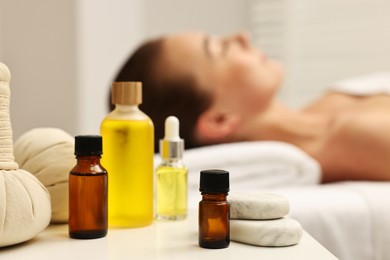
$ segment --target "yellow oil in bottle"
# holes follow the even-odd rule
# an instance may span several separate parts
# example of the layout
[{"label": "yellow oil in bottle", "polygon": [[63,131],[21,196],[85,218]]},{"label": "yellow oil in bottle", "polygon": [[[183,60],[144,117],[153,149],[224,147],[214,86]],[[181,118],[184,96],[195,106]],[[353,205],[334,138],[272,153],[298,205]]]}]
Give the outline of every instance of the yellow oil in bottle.
[{"label": "yellow oil in bottle", "polygon": [[156,169],[156,218],[163,220],[177,220],[184,219],[187,214],[187,169],[183,164],[182,159],[184,148],[184,140],[179,137],[179,121],[177,117],[173,116],[168,116],[165,121],[165,133],[164,138],[160,140],[160,154],[162,161]]},{"label": "yellow oil in bottle", "polygon": [[108,218],[109,226],[114,227],[137,227],[150,225],[153,219],[153,152],[154,143],[153,132],[153,124],[148,117],[142,119],[128,120],[116,120],[109,117],[103,120],[101,127],[101,134],[103,138],[103,148],[102,163],[109,173],[108,206]]},{"label": "yellow oil in bottle", "polygon": [[160,165],[156,170],[156,215],[157,219],[170,220],[175,220],[184,219],[187,214],[187,168],[183,166],[171,165]]}]

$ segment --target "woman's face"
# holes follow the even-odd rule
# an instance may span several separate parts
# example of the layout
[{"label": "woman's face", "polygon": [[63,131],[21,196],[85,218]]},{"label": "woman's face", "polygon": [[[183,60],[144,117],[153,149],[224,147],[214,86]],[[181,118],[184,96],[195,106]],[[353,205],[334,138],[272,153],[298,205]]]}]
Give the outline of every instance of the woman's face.
[{"label": "woman's face", "polygon": [[179,34],[167,37],[164,42],[162,57],[165,73],[169,76],[176,76],[182,73],[193,75],[201,87],[212,93],[213,97],[213,101],[212,108],[221,109],[227,112],[233,111],[241,113],[244,115],[250,113],[257,113],[267,108],[275,93],[282,81],[282,70],[281,66],[277,61],[270,59],[262,52],[251,45],[247,35],[242,33],[227,37],[216,37],[201,33],[189,33],[185,34]]}]

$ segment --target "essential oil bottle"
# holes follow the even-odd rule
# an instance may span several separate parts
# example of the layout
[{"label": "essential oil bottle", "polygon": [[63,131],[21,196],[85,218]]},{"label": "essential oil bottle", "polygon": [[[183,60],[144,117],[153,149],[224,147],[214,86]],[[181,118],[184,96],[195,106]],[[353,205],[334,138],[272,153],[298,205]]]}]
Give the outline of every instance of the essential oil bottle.
[{"label": "essential oil bottle", "polygon": [[219,249],[228,247],[230,243],[230,224],[229,220],[230,216],[230,206],[227,200],[227,196],[229,191],[229,172],[222,170],[203,170],[200,174],[200,190],[202,195],[202,199],[199,203],[199,246],[204,248]]},{"label": "essential oil bottle", "polygon": [[75,136],[75,153],[77,161],[76,166],[70,171],[69,180],[69,234],[70,238],[85,239],[99,238],[106,236],[108,224],[107,210],[108,180],[107,172],[100,163],[102,151],[102,140],[101,136]]},{"label": "essential oil bottle", "polygon": [[109,191],[109,226],[128,228],[146,226],[152,223],[154,217],[153,210],[153,191],[154,187],[153,182],[154,166],[153,162],[154,154],[154,127],[150,118],[137,107],[142,103],[142,86],[141,82],[114,82],[112,85],[112,103],[115,104],[115,109],[105,117],[101,125],[101,134],[103,138],[103,143],[104,153],[102,158],[102,162],[110,174]]},{"label": "essential oil bottle", "polygon": [[179,137],[179,121],[175,116],[170,116],[165,121],[165,134],[164,139],[160,140],[160,153],[162,161],[160,165],[156,169],[156,218],[162,220],[178,220],[186,218],[187,212],[187,169],[183,164],[182,159],[184,148],[184,140]]}]

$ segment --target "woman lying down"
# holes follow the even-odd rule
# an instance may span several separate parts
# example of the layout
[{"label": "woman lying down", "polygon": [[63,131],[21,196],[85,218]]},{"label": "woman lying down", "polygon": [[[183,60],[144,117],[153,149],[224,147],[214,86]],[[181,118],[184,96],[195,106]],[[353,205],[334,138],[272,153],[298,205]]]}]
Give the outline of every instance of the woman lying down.
[{"label": "woman lying down", "polygon": [[170,115],[176,115],[181,122],[181,135],[185,139],[187,148],[223,143],[256,140],[270,140],[287,142],[300,148],[317,160],[322,168],[324,182],[343,180],[390,180],[390,96],[382,94],[359,96],[336,92],[330,92],[301,110],[290,109],[274,98],[283,80],[283,71],[280,63],[267,57],[262,51],[253,47],[250,43],[246,34],[239,34],[224,38],[212,37],[205,33],[195,32],[172,35],[151,40],[140,46],[124,65],[117,76],[116,81],[143,81],[143,101],[141,108],[154,122],[156,140],[162,138],[165,118]]}]

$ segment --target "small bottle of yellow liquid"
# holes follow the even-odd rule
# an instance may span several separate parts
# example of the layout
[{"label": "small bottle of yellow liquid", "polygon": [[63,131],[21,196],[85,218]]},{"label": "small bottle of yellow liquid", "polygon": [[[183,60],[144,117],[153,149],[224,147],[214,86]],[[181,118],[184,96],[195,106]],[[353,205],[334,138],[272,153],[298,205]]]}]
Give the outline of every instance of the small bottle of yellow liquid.
[{"label": "small bottle of yellow liquid", "polygon": [[160,153],[162,160],[161,164],[156,168],[156,218],[162,220],[175,220],[184,219],[187,214],[187,168],[182,164],[182,159],[184,148],[184,141],[179,136],[179,121],[175,116],[169,116],[165,122],[165,134],[164,139],[160,140]]},{"label": "small bottle of yellow liquid", "polygon": [[112,103],[115,104],[115,108],[111,113],[106,116],[101,125],[101,134],[103,138],[103,150],[102,163],[109,173],[108,192],[108,225],[111,227],[137,227],[146,226],[152,223],[153,219],[153,167],[154,145],[154,127],[150,118],[139,109],[138,105],[142,103],[142,86],[141,82],[114,82],[112,85]]}]

